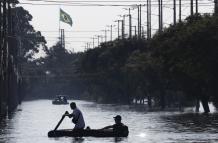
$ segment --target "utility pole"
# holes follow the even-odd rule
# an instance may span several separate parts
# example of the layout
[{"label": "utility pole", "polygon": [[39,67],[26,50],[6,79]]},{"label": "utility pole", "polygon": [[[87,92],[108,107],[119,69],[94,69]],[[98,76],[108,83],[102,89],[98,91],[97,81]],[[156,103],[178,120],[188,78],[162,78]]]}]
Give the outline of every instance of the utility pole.
[{"label": "utility pole", "polygon": [[120,22],[123,20],[117,20],[114,22],[118,22],[118,39],[120,39]]},{"label": "utility pole", "polygon": [[[118,20],[119,22],[118,22],[118,25],[119,25],[119,23],[121,22],[121,39],[124,39],[125,31],[124,30],[125,29],[125,24],[124,21],[125,21],[125,15],[123,15],[123,20]],[[118,29],[119,29],[119,28]],[[119,30],[118,30],[119,31]]]},{"label": "utility pole", "polygon": [[150,39],[151,37],[151,0],[147,0],[147,38]]},{"label": "utility pole", "polygon": [[105,30],[105,42],[107,42],[107,30]]},{"label": "utility pole", "polygon": [[95,46],[95,38],[93,36],[92,40],[93,38],[93,50]]},{"label": "utility pole", "polygon": [[190,15],[193,16],[193,0],[191,0],[190,3]]},{"label": "utility pole", "polygon": [[110,30],[111,34],[111,40],[112,42],[113,30],[113,26],[111,24],[111,32]]},{"label": "utility pole", "polygon": [[122,26],[122,39],[126,38],[125,37],[125,16],[127,15],[124,15],[122,16],[123,20],[121,20]]},{"label": "utility pole", "polygon": [[138,4],[137,8],[138,12],[138,17],[137,21],[138,25],[138,39],[140,36],[140,9]]},{"label": "utility pole", "polygon": [[129,37],[131,40],[132,36],[132,19],[130,10],[131,10],[129,7]]},{"label": "utility pole", "polygon": [[103,40],[104,36],[101,36],[101,43],[103,43]]},{"label": "utility pole", "polygon": [[215,14],[218,14],[218,0],[214,0],[215,6],[214,5],[214,10]]},{"label": "utility pole", "polygon": [[87,49],[90,49],[91,46],[89,45],[91,45],[90,42],[85,43],[87,44]]},{"label": "utility pole", "polygon": [[113,27],[116,25],[108,25],[109,28],[110,26],[110,41],[114,40],[113,39]]},{"label": "utility pole", "polygon": [[105,34],[105,42],[107,42],[107,30],[105,30],[107,29],[103,30]]},{"label": "utility pole", "polygon": [[182,15],[181,8],[181,0],[179,0],[179,22],[181,22],[181,13]]},{"label": "utility pole", "polygon": [[175,26],[176,24],[176,0],[173,0],[173,7],[174,13],[174,17],[173,21],[175,22],[173,22]]},{"label": "utility pole", "polygon": [[98,46],[100,46],[100,36],[98,34],[97,38],[98,36]]},{"label": "utility pole", "polygon": [[196,14],[198,14],[198,0],[196,0]]},{"label": "utility pole", "polygon": [[118,15],[124,19],[119,21],[121,21],[121,27],[122,25],[121,30],[122,39],[126,38],[125,37],[125,16],[127,15],[120,16],[122,15]]},{"label": "utility pole", "polygon": [[100,45],[100,38],[101,36],[100,35],[96,35],[98,42],[98,48]]},{"label": "utility pole", "polygon": [[84,51],[87,51],[87,44],[85,42],[85,46],[81,46],[84,47]]},{"label": "utility pole", "polygon": [[160,3],[161,11],[161,18],[160,16],[161,20],[161,32],[163,29],[163,0],[160,0],[161,4]]},{"label": "utility pole", "polygon": [[89,48],[88,45],[88,41],[86,44],[86,50],[90,49]]},{"label": "utility pole", "polygon": [[141,4],[137,6],[138,10],[138,38],[141,38]]},{"label": "utility pole", "polygon": [[143,25],[142,28],[142,34],[141,35],[143,36],[141,36],[144,40],[145,36],[145,31]]},{"label": "utility pole", "polygon": [[158,0],[159,10],[159,32],[162,32],[163,24],[163,18],[162,7],[163,9],[162,4],[162,0]]},{"label": "utility pole", "polygon": [[134,34],[135,38],[137,36],[137,32],[136,28],[138,28],[136,26],[132,26],[134,29],[135,36]]},{"label": "utility pole", "polygon": [[121,20],[122,26],[122,30],[121,28],[122,32],[122,39],[124,39],[124,20]]}]

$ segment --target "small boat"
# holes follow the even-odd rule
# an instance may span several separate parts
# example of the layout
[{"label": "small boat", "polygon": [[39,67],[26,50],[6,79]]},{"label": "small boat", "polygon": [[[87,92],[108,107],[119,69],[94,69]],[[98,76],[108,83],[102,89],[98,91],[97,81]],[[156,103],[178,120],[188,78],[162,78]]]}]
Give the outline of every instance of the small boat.
[{"label": "small boat", "polygon": [[123,130],[118,132],[114,132],[113,130],[109,130],[95,129],[76,130],[69,129],[57,130],[53,130],[48,132],[48,137],[127,137],[129,133],[128,128],[126,125]]},{"label": "small boat", "polygon": [[69,101],[68,103],[67,99],[65,95],[60,95],[56,96],[56,97],[52,102],[52,104],[56,105],[60,105],[69,104]]}]

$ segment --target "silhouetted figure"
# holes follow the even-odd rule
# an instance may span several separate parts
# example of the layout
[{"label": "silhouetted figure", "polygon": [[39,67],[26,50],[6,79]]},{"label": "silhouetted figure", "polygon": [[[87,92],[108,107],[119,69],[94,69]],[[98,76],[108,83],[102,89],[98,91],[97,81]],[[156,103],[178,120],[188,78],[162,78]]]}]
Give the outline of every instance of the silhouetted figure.
[{"label": "silhouetted figure", "polygon": [[121,133],[119,132],[123,133],[124,131],[128,131],[128,127],[126,126],[121,122],[122,118],[120,115],[116,115],[118,116],[113,117],[115,121],[115,124],[113,125],[107,126],[103,128],[102,129],[102,130],[109,129],[113,129],[114,132]]},{"label": "silhouetted figure", "polygon": [[63,100],[64,103],[67,103],[67,98],[64,96],[62,100]]},{"label": "silhouetted figure", "polygon": [[73,117],[72,121],[75,125],[74,129],[84,129],[85,125],[85,124],[82,112],[78,109],[75,102],[72,102],[70,105],[70,106],[73,111],[71,114],[67,113],[68,114],[64,114],[64,116],[69,116],[67,117],[71,118]]}]

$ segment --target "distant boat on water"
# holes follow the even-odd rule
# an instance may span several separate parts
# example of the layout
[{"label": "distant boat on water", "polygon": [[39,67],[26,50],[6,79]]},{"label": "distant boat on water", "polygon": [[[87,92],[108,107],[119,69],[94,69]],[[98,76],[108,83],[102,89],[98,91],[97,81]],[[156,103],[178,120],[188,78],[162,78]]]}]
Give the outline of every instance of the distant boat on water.
[{"label": "distant boat on water", "polygon": [[69,104],[69,101],[68,103],[66,95],[57,95],[56,97],[52,102],[52,104],[57,105],[62,105]]}]

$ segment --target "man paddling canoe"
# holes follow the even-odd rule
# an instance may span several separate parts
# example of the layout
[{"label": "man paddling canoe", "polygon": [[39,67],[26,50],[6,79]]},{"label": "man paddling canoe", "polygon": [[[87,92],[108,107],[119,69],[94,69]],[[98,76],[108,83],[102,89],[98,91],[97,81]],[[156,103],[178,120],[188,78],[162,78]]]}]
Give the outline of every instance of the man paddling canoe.
[{"label": "man paddling canoe", "polygon": [[[77,125],[74,126],[76,127],[72,130],[57,130],[57,129],[61,123],[65,116],[73,117],[74,112],[71,114],[70,114],[66,111],[62,118],[59,122],[57,126],[56,126],[54,130],[48,132],[48,137],[61,137],[65,136],[74,137],[92,137],[127,137],[129,133],[128,129],[129,128],[122,123],[121,122],[121,116],[119,115],[118,114],[115,118],[114,116],[115,124],[113,125],[104,127],[103,129],[87,129],[83,130],[85,123],[82,125],[84,125],[83,128],[77,128]],[[74,107],[73,103],[72,106]],[[73,108],[74,110],[76,109],[74,108]],[[77,129],[79,130],[74,130]]]},{"label": "man paddling canoe", "polygon": [[75,102],[72,102],[70,105],[70,106],[73,111],[70,115],[67,111],[63,116],[69,116],[67,117],[71,118],[73,117],[72,121],[75,125],[74,129],[84,129],[85,125],[85,123],[82,112],[78,109]]}]

